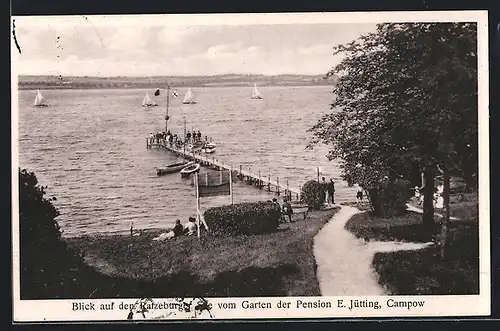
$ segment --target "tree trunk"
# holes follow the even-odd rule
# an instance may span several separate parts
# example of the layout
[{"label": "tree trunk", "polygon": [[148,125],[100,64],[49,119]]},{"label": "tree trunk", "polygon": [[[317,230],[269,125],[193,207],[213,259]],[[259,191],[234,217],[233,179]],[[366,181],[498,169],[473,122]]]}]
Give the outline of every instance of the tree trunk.
[{"label": "tree trunk", "polygon": [[368,189],[369,197],[373,210],[373,215],[379,217],[383,217],[383,209],[381,201],[379,194],[379,191],[376,189],[370,189],[369,191]]},{"label": "tree trunk", "polygon": [[450,179],[449,172],[445,168],[443,176],[443,197],[444,217],[441,226],[441,259],[444,260],[445,258],[445,253],[447,242],[448,227],[450,216]]},{"label": "tree trunk", "polygon": [[374,208],[370,195],[367,190],[363,189],[364,193],[365,196],[369,203],[370,207],[372,211],[373,213],[375,209]]},{"label": "tree trunk", "polygon": [[434,226],[434,171],[428,169],[424,170],[424,185],[423,192],[424,196],[423,209],[423,217],[422,215],[423,226],[430,236],[433,234]]},{"label": "tree trunk", "polygon": [[469,184],[466,180],[466,185],[462,193],[460,198],[460,202],[463,202],[465,199],[465,195],[468,189],[469,185]]}]

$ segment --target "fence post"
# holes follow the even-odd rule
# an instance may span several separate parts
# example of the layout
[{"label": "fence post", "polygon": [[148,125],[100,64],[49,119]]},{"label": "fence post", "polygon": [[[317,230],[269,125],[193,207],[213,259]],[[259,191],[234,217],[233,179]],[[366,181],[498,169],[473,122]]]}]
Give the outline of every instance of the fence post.
[{"label": "fence post", "polygon": [[261,173],[259,169],[258,175],[259,179],[258,177],[258,187],[260,190],[262,186],[261,183]]},{"label": "fence post", "polygon": [[279,197],[280,193],[280,188],[279,181],[279,177],[277,177],[277,194]]},{"label": "fence post", "polygon": [[269,175],[268,175],[268,191],[269,193],[271,189],[270,188],[271,183],[270,185],[271,176]]},{"label": "fence post", "polygon": [[286,190],[286,194],[287,200],[290,196],[289,185],[288,180],[287,178],[286,183],[286,188],[287,186]]}]

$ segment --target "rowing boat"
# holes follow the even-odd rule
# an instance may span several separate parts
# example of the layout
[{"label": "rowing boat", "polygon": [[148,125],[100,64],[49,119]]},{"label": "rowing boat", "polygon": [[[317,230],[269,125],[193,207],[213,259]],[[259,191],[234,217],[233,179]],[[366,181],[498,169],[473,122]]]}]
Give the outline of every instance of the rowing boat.
[{"label": "rowing boat", "polygon": [[199,164],[195,163],[197,164],[192,164],[185,167],[180,171],[182,177],[187,176],[188,176],[194,173],[199,171],[200,167],[200,164]]},{"label": "rowing boat", "polygon": [[171,173],[177,172],[190,165],[194,163],[191,161],[189,162],[185,161],[181,161],[183,162],[179,162],[168,165],[163,167],[157,168],[157,175],[159,176]]}]

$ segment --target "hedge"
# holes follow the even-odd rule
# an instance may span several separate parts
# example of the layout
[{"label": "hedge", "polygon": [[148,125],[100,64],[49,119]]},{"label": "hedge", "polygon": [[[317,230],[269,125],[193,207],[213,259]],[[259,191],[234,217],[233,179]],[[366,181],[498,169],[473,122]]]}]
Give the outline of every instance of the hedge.
[{"label": "hedge", "polygon": [[301,192],[301,197],[303,201],[310,209],[319,210],[325,201],[325,188],[322,183],[320,183],[314,180],[310,180],[303,185]]},{"label": "hedge", "polygon": [[253,203],[243,203],[211,208],[204,212],[204,218],[212,234],[256,234],[273,232],[277,230],[279,220],[281,216],[281,212],[279,206],[272,202],[257,202]]}]

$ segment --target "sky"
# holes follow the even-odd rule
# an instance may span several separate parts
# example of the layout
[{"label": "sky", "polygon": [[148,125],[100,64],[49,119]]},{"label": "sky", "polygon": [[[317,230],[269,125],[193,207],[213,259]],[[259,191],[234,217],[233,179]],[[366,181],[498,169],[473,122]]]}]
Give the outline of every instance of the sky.
[{"label": "sky", "polygon": [[333,56],[333,46],[346,43],[375,30],[376,25],[369,23],[354,24],[305,21],[290,24],[291,20],[252,20],[231,16],[227,17],[221,16],[207,20],[193,19],[185,16],[181,19],[169,19],[173,16],[120,16],[14,17],[16,37],[23,53],[13,52],[16,71],[22,75],[109,76],[213,75],[230,73],[275,75],[282,74],[325,75],[340,59]]}]

